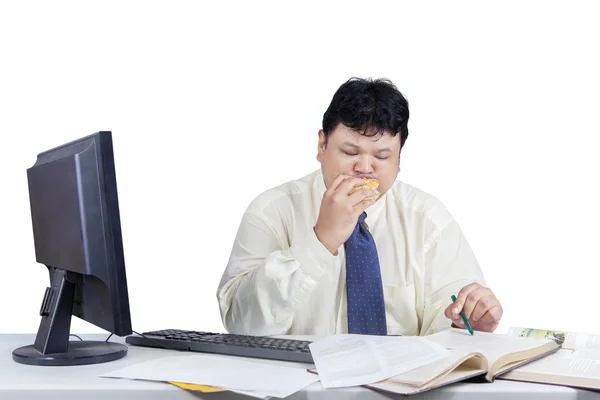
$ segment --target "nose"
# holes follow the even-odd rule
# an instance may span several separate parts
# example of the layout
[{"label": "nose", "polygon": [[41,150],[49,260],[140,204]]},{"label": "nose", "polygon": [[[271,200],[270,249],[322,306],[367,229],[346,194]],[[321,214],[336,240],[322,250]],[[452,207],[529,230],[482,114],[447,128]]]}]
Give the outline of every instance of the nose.
[{"label": "nose", "polygon": [[372,160],[370,156],[368,155],[360,155],[358,160],[356,164],[355,165],[355,171],[360,174],[369,174],[373,172],[372,164]]}]

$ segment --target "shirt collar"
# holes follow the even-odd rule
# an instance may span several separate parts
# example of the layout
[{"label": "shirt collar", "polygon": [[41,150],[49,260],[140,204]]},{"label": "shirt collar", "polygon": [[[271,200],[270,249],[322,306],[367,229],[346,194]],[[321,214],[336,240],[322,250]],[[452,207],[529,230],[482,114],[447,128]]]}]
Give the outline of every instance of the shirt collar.
[{"label": "shirt collar", "polygon": [[384,194],[373,204],[365,210],[367,216],[366,221],[369,226],[373,226],[377,218],[385,207],[385,204],[387,200],[388,195],[390,194],[390,190],[389,190]]}]

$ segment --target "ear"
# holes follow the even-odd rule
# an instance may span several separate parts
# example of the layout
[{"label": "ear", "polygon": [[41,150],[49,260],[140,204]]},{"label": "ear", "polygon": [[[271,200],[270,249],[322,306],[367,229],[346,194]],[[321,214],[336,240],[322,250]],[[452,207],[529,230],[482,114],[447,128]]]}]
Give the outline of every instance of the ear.
[{"label": "ear", "polygon": [[321,164],[323,161],[324,155],[326,148],[326,138],[325,134],[323,130],[319,130],[318,135],[319,139],[318,140],[318,148],[317,159]]}]

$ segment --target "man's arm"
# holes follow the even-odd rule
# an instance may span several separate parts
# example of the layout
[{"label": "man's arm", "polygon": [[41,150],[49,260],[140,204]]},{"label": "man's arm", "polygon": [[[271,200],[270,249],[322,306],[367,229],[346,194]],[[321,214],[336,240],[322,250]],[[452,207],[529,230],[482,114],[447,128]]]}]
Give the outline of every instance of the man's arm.
[{"label": "man's arm", "polygon": [[333,266],[335,258],[320,242],[311,228],[304,238],[293,242],[287,249],[287,235],[280,220],[276,221],[257,211],[245,213],[236,237],[229,262],[219,285],[217,294],[222,320],[225,327],[231,333],[259,335],[274,335],[287,333],[292,324],[296,310],[304,306],[325,270]]},{"label": "man's arm", "polygon": [[452,303],[451,295],[458,295],[463,288],[475,282],[480,285],[485,286],[485,280],[480,267],[461,229],[455,220],[451,220],[426,246],[424,250],[425,283],[424,298],[424,307],[422,313],[422,324],[420,335],[431,334],[451,326],[452,322],[445,314],[447,307]]},{"label": "man's arm", "polygon": [[245,214],[236,238],[230,259],[217,293],[223,323],[228,331],[242,334],[265,335],[286,334],[292,325],[295,311],[306,306],[306,302],[325,271],[333,267],[337,250],[352,233],[359,215],[374,202],[378,191],[366,187],[350,195],[351,189],[364,183],[363,179],[339,175],[324,194],[315,226],[307,228],[305,237],[290,243],[283,222],[285,210],[268,209],[268,217],[264,209],[253,204]]}]

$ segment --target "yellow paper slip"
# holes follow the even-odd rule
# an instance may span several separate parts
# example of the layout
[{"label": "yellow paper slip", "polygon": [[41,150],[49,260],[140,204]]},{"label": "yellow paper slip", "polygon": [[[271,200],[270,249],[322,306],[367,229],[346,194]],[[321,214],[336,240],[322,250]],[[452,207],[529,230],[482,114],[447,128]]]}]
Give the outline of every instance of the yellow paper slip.
[{"label": "yellow paper slip", "polygon": [[203,392],[203,393],[222,392],[227,390],[219,388],[218,388],[210,386],[204,385],[184,383],[182,382],[168,382],[183,389],[194,391]]}]

